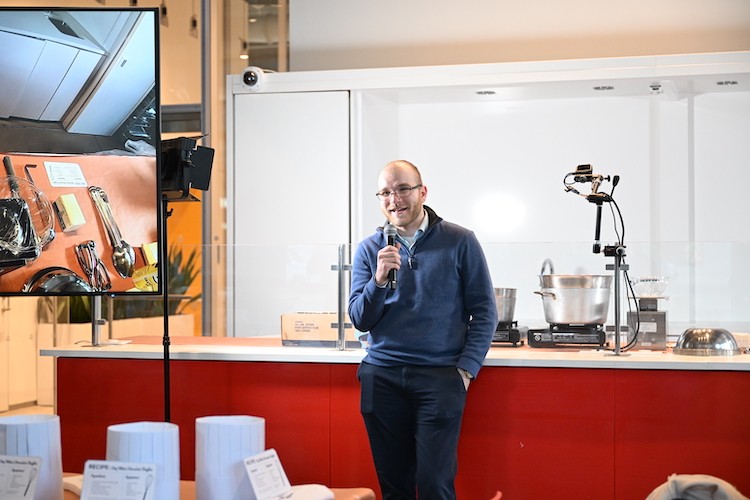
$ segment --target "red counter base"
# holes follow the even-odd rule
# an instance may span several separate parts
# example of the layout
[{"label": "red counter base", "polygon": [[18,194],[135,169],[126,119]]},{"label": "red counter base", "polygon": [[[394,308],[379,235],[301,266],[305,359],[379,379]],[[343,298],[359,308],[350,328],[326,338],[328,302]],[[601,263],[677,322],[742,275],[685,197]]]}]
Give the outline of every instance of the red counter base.
[{"label": "red counter base", "polygon": [[[746,495],[750,495],[750,424],[750,373],[732,372],[485,367],[471,386],[459,451],[458,498],[470,500],[490,499],[500,490],[506,498],[609,499],[643,498],[672,473],[714,475],[732,483]],[[356,365],[340,364],[200,361],[171,361],[171,420],[180,426],[181,479],[194,479],[195,420],[198,416],[239,414],[266,418],[266,447],[276,449],[292,484],[319,483],[334,487],[368,487],[379,492],[364,427],[359,412],[359,388],[356,378]],[[57,358],[57,412],[61,419],[63,469],[80,472],[86,459],[104,459],[108,424],[164,419],[162,361],[150,360]]]}]

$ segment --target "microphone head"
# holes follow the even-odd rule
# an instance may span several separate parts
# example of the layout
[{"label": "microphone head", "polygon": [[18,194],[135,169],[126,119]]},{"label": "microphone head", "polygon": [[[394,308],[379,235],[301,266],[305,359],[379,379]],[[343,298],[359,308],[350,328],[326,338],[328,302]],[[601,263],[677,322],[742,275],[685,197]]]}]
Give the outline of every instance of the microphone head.
[{"label": "microphone head", "polygon": [[398,235],[396,227],[389,223],[386,223],[384,227],[384,234],[386,238],[390,238],[390,237],[394,238]]}]

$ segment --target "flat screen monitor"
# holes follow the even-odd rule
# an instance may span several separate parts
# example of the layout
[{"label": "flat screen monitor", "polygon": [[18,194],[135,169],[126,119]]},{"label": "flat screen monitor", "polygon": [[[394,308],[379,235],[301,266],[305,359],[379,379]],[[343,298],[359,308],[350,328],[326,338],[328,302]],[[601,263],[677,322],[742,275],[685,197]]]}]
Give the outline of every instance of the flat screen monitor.
[{"label": "flat screen monitor", "polygon": [[115,295],[136,294],[155,295],[161,293],[158,262],[161,232],[160,170],[159,24],[157,8],[0,8],[0,154],[4,164],[0,176],[0,295]]}]

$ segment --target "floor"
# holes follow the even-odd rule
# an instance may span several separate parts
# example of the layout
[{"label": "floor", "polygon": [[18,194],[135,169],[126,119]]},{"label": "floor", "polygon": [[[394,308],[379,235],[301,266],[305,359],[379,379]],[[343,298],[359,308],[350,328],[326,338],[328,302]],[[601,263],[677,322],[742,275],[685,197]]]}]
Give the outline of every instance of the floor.
[{"label": "floor", "polygon": [[52,406],[45,406],[29,405],[11,409],[11,410],[4,412],[0,412],[0,417],[10,416],[17,415],[40,414],[53,414],[54,410]]}]

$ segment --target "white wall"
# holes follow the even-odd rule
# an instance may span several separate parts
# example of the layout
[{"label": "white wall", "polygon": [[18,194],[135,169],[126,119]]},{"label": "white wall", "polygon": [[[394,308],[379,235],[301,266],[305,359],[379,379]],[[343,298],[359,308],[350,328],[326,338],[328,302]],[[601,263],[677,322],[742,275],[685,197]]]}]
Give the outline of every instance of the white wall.
[{"label": "white wall", "polygon": [[290,68],[294,71],[307,70],[430,65],[646,55],[750,50],[750,3],[746,0],[634,0],[623,2],[592,0],[551,1],[547,0],[407,0],[290,0]]}]

